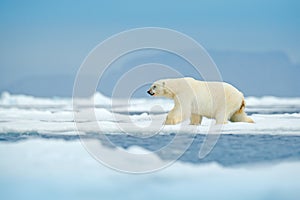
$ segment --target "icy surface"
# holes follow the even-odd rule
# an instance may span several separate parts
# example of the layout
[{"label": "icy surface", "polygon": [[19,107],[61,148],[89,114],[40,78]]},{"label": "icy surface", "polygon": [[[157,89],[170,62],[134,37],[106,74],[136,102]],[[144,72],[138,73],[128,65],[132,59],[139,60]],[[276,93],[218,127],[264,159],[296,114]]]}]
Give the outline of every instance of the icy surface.
[{"label": "icy surface", "polygon": [[[103,166],[96,161],[84,150],[79,141],[72,142],[40,140],[29,140],[21,143],[5,143],[0,145],[0,182],[2,199],[72,199],[76,200],[95,199],[178,199],[239,199],[252,200],[257,199],[276,200],[282,199],[295,200],[299,198],[300,184],[300,162],[291,162],[253,166],[247,166],[231,168],[225,168],[215,163],[200,165],[185,164],[177,162],[168,168],[152,174],[134,175],[119,173]],[[132,151],[146,151],[135,147]]]},{"label": "icy surface", "polygon": [[[116,133],[151,134],[189,133],[202,134],[206,134],[211,127],[215,124],[214,120],[204,118],[201,126],[190,126],[188,121],[182,123],[174,126],[162,126],[167,113],[173,107],[173,102],[166,99],[156,99],[150,97],[146,99],[116,100],[113,101],[99,93],[97,93],[88,100],[83,99],[79,100],[81,107],[77,108],[73,111],[72,98],[39,98],[23,95],[13,95],[6,92],[1,94],[0,103],[0,134],[13,133],[19,133],[36,132],[42,134],[69,134],[67,135],[85,134],[90,132],[97,133],[108,133],[112,134]],[[221,130],[221,134],[267,134],[300,135],[300,98],[288,98],[266,97],[257,98],[253,97],[246,98],[247,108],[246,110],[255,122],[254,124],[242,123],[229,123],[224,125]],[[90,100],[93,100],[95,104],[91,107],[86,103]],[[74,114],[81,116],[74,119]],[[77,130],[79,124],[79,133]]]},{"label": "icy surface", "polygon": [[[200,149],[209,128],[214,126],[214,120],[205,118],[200,126],[191,126],[186,122],[173,126],[161,126],[168,111],[174,106],[171,100],[153,98],[124,100],[112,100],[98,93],[87,99],[78,99],[80,106],[75,108],[73,113],[72,98],[39,98],[23,95],[13,95],[6,92],[1,95],[0,100],[0,199],[7,199],[149,199],[268,199],[272,200],[281,199],[298,199],[300,194],[300,98],[246,97],[247,112],[254,120],[256,124],[238,123],[229,123],[222,126],[221,136],[212,151],[203,160],[198,157]],[[84,148],[78,135],[84,140],[95,140],[102,142],[101,138],[106,137],[110,142],[107,148],[119,148],[134,154],[146,154],[150,152],[155,152],[172,141],[175,135],[180,139],[174,148],[167,152],[152,154],[158,160],[169,160],[192,138],[193,142],[178,160],[171,166],[155,173],[140,175],[134,175],[124,174],[105,167],[91,157]],[[92,107],[88,105],[91,101],[95,103]]]}]

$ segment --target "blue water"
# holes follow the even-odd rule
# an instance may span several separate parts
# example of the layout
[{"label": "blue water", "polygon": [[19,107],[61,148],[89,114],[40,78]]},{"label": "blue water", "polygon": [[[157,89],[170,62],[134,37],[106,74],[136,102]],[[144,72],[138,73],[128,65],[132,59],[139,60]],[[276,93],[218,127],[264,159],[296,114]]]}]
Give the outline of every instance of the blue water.
[{"label": "blue water", "polygon": [[[271,162],[294,161],[300,161],[300,136],[270,135],[243,135],[231,134],[221,135],[217,143],[210,153],[205,158],[201,159],[197,156],[205,138],[205,135],[186,135],[182,134],[176,136],[179,137],[178,149],[174,148],[172,151],[162,154],[157,154],[161,159],[168,160],[172,160],[176,153],[172,153],[180,149],[180,145],[184,145],[192,139],[194,141],[178,160],[179,162],[197,164],[209,163],[214,162],[226,167],[245,164],[251,164]],[[93,134],[91,133],[81,137],[81,139],[93,139],[98,141],[110,148],[120,147],[126,149],[132,146],[139,146],[150,151],[156,151],[170,143],[175,136],[175,134],[162,135],[157,135],[147,138],[143,138],[127,135],[118,134],[114,135],[109,134],[103,135]],[[20,134],[16,133],[9,133],[0,135],[0,142],[19,142],[24,140],[40,138],[47,140],[59,140],[72,141],[80,139],[78,135],[65,135],[41,134],[34,132]],[[109,143],[105,140],[108,139]]]}]

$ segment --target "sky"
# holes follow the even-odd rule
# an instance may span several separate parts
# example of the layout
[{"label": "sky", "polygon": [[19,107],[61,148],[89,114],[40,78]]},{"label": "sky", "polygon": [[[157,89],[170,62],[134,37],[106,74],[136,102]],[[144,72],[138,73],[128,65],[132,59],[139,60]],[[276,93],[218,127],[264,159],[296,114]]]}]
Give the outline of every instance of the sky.
[{"label": "sky", "polygon": [[[296,0],[270,0],[260,1],[256,0],[248,1],[231,0],[189,1],[161,1],[157,0],[147,1],[68,1],[64,0],[42,1],[26,1],[0,0],[0,91],[10,91],[19,86],[32,87],[22,83],[35,79],[44,79],[51,77],[68,77],[71,81],[86,56],[97,44],[114,34],[134,28],[151,26],[169,28],[185,33],[193,38],[209,51],[258,53],[279,52],[286,55],[292,65],[299,65],[300,61],[300,2]],[[46,93],[33,92],[34,95],[48,95]],[[14,91],[26,93],[26,88]],[[63,82],[52,87],[62,87]],[[72,86],[64,86],[70,90]],[[265,93],[275,95],[275,92]],[[54,96],[55,92],[50,94]]]}]

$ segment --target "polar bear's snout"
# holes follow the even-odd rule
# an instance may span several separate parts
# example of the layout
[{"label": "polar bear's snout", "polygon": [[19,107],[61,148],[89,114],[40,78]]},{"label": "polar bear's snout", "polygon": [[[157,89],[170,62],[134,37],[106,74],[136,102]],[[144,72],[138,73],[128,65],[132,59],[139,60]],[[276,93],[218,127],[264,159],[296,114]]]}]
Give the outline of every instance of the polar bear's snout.
[{"label": "polar bear's snout", "polygon": [[149,95],[153,96],[155,94],[153,90],[152,89],[151,87],[147,92]]},{"label": "polar bear's snout", "polygon": [[157,85],[152,85],[148,91],[147,92],[148,94],[152,96],[155,95],[157,87],[155,86]]},{"label": "polar bear's snout", "polygon": [[147,92],[149,95],[153,96],[154,94],[150,88]]}]

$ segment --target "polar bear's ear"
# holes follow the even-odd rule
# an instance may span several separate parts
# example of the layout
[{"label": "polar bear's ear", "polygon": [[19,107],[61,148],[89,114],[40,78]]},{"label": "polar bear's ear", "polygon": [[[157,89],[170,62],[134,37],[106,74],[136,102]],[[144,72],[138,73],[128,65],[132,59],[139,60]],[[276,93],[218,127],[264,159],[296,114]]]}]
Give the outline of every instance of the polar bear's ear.
[{"label": "polar bear's ear", "polygon": [[163,87],[165,87],[165,82],[162,82]]}]

